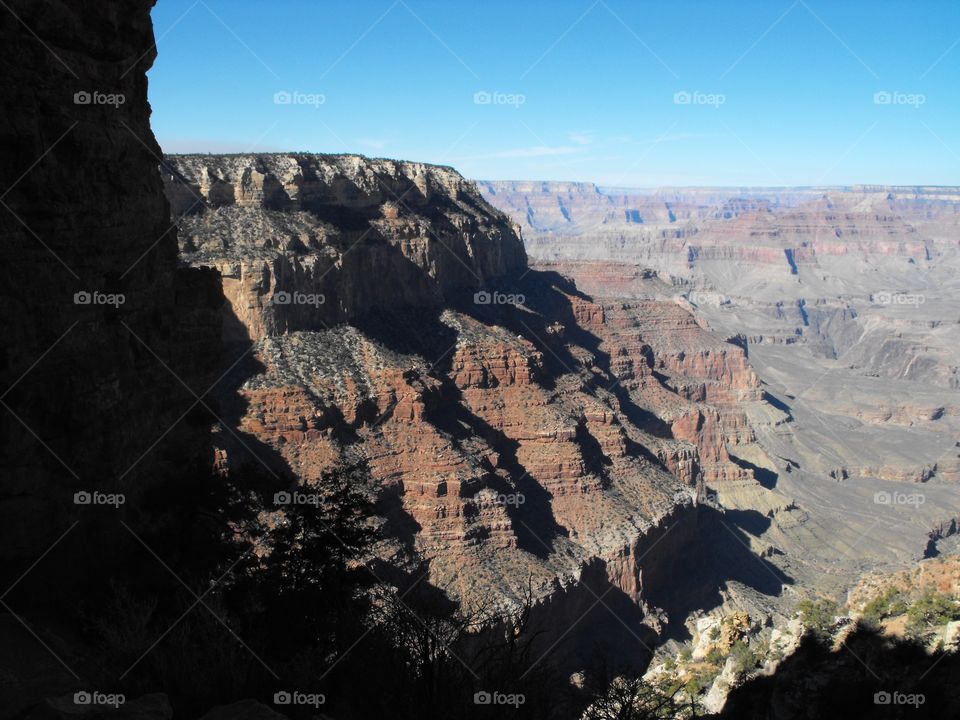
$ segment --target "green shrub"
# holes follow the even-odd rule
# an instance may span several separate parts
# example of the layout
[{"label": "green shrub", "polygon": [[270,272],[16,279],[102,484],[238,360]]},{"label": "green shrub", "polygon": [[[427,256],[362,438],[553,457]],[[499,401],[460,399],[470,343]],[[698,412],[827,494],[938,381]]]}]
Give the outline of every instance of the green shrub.
[{"label": "green shrub", "polygon": [[927,587],[918,599],[914,601],[907,612],[909,620],[909,627],[913,630],[921,630],[942,625],[953,620],[960,619],[960,607],[951,596],[938,592],[934,587]]},{"label": "green shrub", "polygon": [[711,665],[722,666],[726,660],[726,656],[719,648],[713,647],[707,654],[704,661]]},{"label": "green shrub", "polygon": [[805,626],[821,637],[829,635],[840,609],[835,601],[828,599],[813,600],[805,599],[798,604],[797,609]]},{"label": "green shrub", "polygon": [[878,626],[883,620],[905,613],[908,607],[899,589],[891,587],[872,600],[863,609],[863,620],[869,624]]},{"label": "green shrub", "polygon": [[734,662],[733,669],[739,675],[743,675],[753,670],[758,667],[762,659],[746,641],[742,640],[738,640],[731,648],[730,655]]}]

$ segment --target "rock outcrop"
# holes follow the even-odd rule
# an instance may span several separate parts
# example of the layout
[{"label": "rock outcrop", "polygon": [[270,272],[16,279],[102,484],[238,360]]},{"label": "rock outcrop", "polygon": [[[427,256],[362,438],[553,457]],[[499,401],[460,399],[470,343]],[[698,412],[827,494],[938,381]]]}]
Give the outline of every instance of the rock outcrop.
[{"label": "rock outcrop", "polygon": [[[221,290],[214,270],[178,267],[176,237],[157,167],[160,150],[150,129],[145,72],[155,58],[149,0],[86,2],[12,0],[0,15],[1,58],[6,79],[0,137],[3,146],[0,281],[6,330],[0,370],[0,465],[3,475],[0,499],[4,576],[10,582],[88,509],[74,503],[76,492],[124,493],[129,508],[159,478],[209,464],[209,445],[202,408],[194,400],[212,384],[219,364]],[[72,571],[81,576],[88,562],[96,562],[82,542],[69,542],[62,550],[78,559]]]},{"label": "rock outcrop", "polygon": [[486,205],[476,188],[449,167],[349,156],[300,155],[169,156],[163,166],[165,186],[174,214],[180,217],[181,255],[189,264],[217,266],[223,277],[225,293],[235,316],[253,339],[295,330],[316,330],[386,308],[404,305],[436,309],[451,291],[485,286],[490,280],[525,268],[527,258],[518,233],[507,219]]}]

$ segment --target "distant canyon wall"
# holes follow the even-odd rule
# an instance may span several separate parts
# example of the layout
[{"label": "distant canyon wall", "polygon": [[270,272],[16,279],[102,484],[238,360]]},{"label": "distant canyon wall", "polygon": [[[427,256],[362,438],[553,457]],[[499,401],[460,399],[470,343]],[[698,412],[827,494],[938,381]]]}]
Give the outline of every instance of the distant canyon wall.
[{"label": "distant canyon wall", "polygon": [[864,253],[921,260],[938,251],[957,253],[956,229],[960,226],[960,188],[859,186],[850,188],[696,188],[640,190],[602,189],[589,183],[477,181],[482,193],[492,204],[515,219],[523,229],[529,253],[538,260],[612,260],[649,263],[653,267],[677,272],[678,276],[701,260],[723,260],[765,264],[795,274],[797,265],[813,263],[817,257],[852,255]]}]

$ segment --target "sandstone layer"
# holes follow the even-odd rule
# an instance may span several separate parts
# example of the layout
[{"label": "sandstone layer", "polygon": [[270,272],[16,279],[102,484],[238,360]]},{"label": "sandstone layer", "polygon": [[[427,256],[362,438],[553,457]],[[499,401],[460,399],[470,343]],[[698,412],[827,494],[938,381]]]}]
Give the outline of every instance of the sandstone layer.
[{"label": "sandstone layer", "polygon": [[525,268],[526,254],[516,230],[502,215],[488,207],[476,189],[451,168],[349,155],[333,156],[302,154],[242,156],[169,156],[162,167],[166,192],[176,217],[180,218],[182,258],[189,264],[215,266],[221,272],[225,293],[237,319],[252,339],[295,330],[316,330],[392,306],[440,307],[449,291],[483,286],[487,280]]}]

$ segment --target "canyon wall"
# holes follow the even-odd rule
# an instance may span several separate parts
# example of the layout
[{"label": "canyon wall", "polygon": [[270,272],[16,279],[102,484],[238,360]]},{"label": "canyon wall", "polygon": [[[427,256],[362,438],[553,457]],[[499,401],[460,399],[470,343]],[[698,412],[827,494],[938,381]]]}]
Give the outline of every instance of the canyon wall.
[{"label": "canyon wall", "polygon": [[[692,309],[703,324],[729,336],[741,335],[756,358],[773,366],[785,352],[812,367],[810,392],[820,391],[819,373],[830,383],[845,372],[830,365],[842,358],[856,386],[843,410],[866,424],[942,428],[947,435],[960,408],[955,392],[960,386],[960,370],[954,349],[960,341],[955,295],[960,258],[960,189],[948,187],[753,188],[627,190],[568,184],[487,182],[478,184],[492,204],[511,214],[523,227],[528,250],[535,262],[575,278],[581,289],[599,298],[645,297],[654,277],[668,285],[657,297],[674,299]],[[849,472],[877,470],[882,477],[898,476],[891,468],[858,459]],[[868,397],[869,378],[885,378],[893,395]],[[939,473],[954,478],[960,470],[955,456],[940,459]],[[923,477],[919,465],[898,475]]]},{"label": "canyon wall", "polygon": [[727,454],[727,444],[749,439],[735,405],[740,400],[760,401],[761,391],[742,348],[698,327],[689,312],[671,304],[599,305],[558,274],[530,271],[516,226],[485,202],[474,185],[449,168],[352,156],[298,155],[168,156],[163,167],[167,194],[178,216],[181,256],[187,263],[215,265],[225,278],[225,339],[250,341],[255,364],[235,382],[239,399],[229,414],[241,435],[258,443],[260,458],[221,434],[217,436],[219,468],[226,472],[259,461],[304,490],[337,464],[362,462],[369,468],[396,564],[428,560],[431,581],[462,601],[516,606],[529,584],[553,618],[569,615],[587,599],[582,582],[624,599],[631,628],[648,636],[670,619],[647,603],[651,586],[670,585],[667,556],[694,542],[705,480],[756,481]]},{"label": "canyon wall", "polygon": [[357,156],[298,155],[170,156],[162,166],[166,190],[175,214],[180,217],[182,258],[190,264],[216,266],[223,276],[225,293],[237,317],[254,339],[286,331],[314,330],[395,305],[437,308],[450,291],[483,287],[488,280],[525,268],[526,254],[515,227],[485,203],[475,187],[451,168],[388,160],[370,160]]},{"label": "canyon wall", "polygon": [[[692,319],[688,324],[741,348],[756,381],[752,395],[739,388],[725,395],[688,381],[667,382],[680,394],[726,409],[719,423],[707,413],[682,413],[671,421],[672,434],[698,445],[707,483],[725,507],[746,518],[761,513],[750,526],[761,550],[806,556],[810,566],[794,571],[816,586],[854,560],[846,546],[857,548],[857,563],[909,562],[927,554],[928,536],[955,516],[958,505],[960,402],[956,347],[960,346],[960,305],[956,302],[960,264],[960,189],[948,187],[704,188],[633,190],[578,183],[478,182],[485,197],[521,225],[533,267],[570,277],[614,318],[621,308],[668,303]],[[661,348],[657,372],[682,376],[694,357]],[[724,453],[764,486],[742,484],[735,471],[708,471],[707,457],[724,461]],[[911,497],[911,504],[890,500]]]},{"label": "canyon wall", "polygon": [[[696,452],[661,455],[677,475],[695,464],[707,493],[696,536],[705,544],[741,531],[740,539],[768,563],[768,580],[790,578],[792,590],[779,596],[733,579],[724,583],[721,603],[698,603],[687,626],[697,644],[702,629],[726,617],[773,618],[774,634],[789,636],[790,625],[781,621],[803,595],[842,598],[866,570],[885,576],[956,547],[954,535],[960,502],[960,384],[956,348],[960,346],[960,189],[948,187],[745,188],[624,189],[580,183],[480,182],[484,197],[520,224],[533,268],[568,277],[598,305],[614,333],[608,341],[615,365],[627,383],[647,382],[647,374],[669,389],[655,413],[664,435],[687,442]],[[732,684],[721,675],[707,695],[708,706],[719,710]],[[650,666],[653,677],[677,661],[665,648]],[[634,373],[636,356],[649,357],[649,372]],[[671,605],[653,591],[653,605]],[[637,330],[650,349],[630,337]]]},{"label": "canyon wall", "polygon": [[[4,153],[0,221],[3,237],[0,283],[6,334],[0,369],[0,437],[2,554],[9,572],[19,572],[28,559],[31,563],[87,509],[74,503],[74,492],[125,492],[129,510],[142,492],[164,477],[209,464],[206,417],[190,392],[205,392],[218,366],[221,291],[216,273],[208,269],[178,268],[177,243],[157,166],[160,150],[150,129],[145,72],[155,58],[149,0],[68,2],[12,0],[0,15],[1,56],[6,79],[0,135]],[[96,532],[83,522],[65,551],[92,563],[79,537]]]}]

